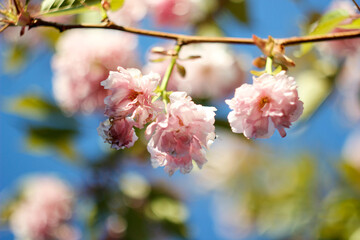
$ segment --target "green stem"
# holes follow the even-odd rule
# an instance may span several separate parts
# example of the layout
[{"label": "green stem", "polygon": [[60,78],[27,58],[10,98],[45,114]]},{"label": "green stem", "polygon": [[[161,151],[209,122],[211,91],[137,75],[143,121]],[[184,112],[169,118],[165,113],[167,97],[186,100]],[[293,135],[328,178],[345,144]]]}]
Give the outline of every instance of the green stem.
[{"label": "green stem", "polygon": [[270,74],[272,74],[272,67],[273,59],[271,57],[267,57],[266,65],[265,67],[265,71]]},{"label": "green stem", "polygon": [[174,56],[172,56],[170,63],[168,67],[162,80],[161,87],[160,85],[160,90],[162,94],[162,97],[164,97],[164,96],[168,82],[169,80],[174,67],[175,66],[178,55],[182,46],[183,45],[177,44],[174,49]]}]

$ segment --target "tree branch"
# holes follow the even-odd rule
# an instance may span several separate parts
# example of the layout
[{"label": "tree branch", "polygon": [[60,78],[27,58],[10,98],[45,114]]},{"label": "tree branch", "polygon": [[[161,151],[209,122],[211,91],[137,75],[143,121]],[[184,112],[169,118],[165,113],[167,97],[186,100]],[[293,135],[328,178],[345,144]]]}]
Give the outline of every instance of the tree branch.
[{"label": "tree branch", "polygon": [[[29,28],[41,27],[43,26],[48,27],[52,27],[57,29],[61,32],[72,29],[112,29],[135,34],[155,37],[175,40],[183,45],[194,43],[219,43],[240,44],[244,44],[253,45],[254,43],[252,38],[223,37],[219,37],[194,36],[179,34],[162,32],[158,31],[147,30],[131,27],[120,26],[113,23],[109,22],[102,24],[93,25],[73,24],[60,24],[55,22],[51,22],[36,18],[35,18],[28,24]],[[311,36],[295,37],[275,39],[276,43],[284,46],[295,45],[305,43],[318,42],[322,41],[337,40],[353,38],[357,38],[360,37],[360,30],[353,30],[355,31],[350,31]]]},{"label": "tree branch", "polygon": [[352,0],[356,7],[357,7],[358,11],[360,11],[360,7],[357,3],[356,0]]}]

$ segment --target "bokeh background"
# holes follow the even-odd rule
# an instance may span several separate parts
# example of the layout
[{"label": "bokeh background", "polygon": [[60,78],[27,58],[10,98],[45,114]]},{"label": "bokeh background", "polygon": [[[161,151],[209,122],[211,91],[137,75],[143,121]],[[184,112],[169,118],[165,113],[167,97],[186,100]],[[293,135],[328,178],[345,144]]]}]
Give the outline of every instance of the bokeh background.
[{"label": "bokeh background", "polygon": [[[199,93],[191,85],[205,86],[210,82],[191,82],[185,86],[197,103],[217,106],[216,126],[217,139],[208,152],[208,163],[200,170],[195,167],[190,174],[184,175],[178,172],[169,177],[162,168],[152,169],[146,149],[146,140],[142,136],[134,147],[127,150],[113,151],[98,135],[96,129],[105,118],[101,108],[93,111],[80,108],[69,111],[60,97],[54,98],[56,71],[62,71],[54,67],[54,54],[60,55],[59,41],[65,42],[56,30],[32,29],[19,39],[19,29],[8,29],[0,35],[1,70],[0,75],[0,179],[1,239],[15,239],[9,222],[24,196],[25,183],[43,176],[60,179],[73,191],[73,205],[71,218],[65,220],[80,239],[343,239],[360,240],[360,130],[358,124],[360,115],[359,94],[359,71],[360,51],[345,51],[345,42],[338,42],[341,47],[320,42],[310,51],[306,52],[298,46],[286,48],[287,53],[298,65],[287,72],[298,81],[300,96],[306,105],[302,118],[287,132],[288,136],[281,138],[278,133],[266,140],[249,140],[230,131],[226,118],[229,110],[223,99],[233,98],[233,91]],[[305,35],[313,30],[322,15],[335,7],[333,1],[297,0],[238,0],[213,0],[202,3],[204,7],[191,17],[173,22],[163,22],[150,7],[135,21],[126,23],[143,28],[191,34],[249,37],[253,34],[266,38],[269,34],[275,38]],[[223,55],[207,56],[206,52],[216,53],[217,47],[207,46],[184,50],[185,57],[194,54],[204,55],[200,60],[183,60],[187,75],[196,79],[208,73],[206,80],[228,71],[228,66],[210,62]],[[251,81],[250,70],[257,70],[250,62],[262,54],[255,46],[234,45],[220,45],[220,49],[231,55],[230,63],[239,68],[230,88],[234,89],[242,83]],[[134,67],[162,71],[165,62],[149,64],[149,59],[155,59],[149,52],[153,46],[171,47],[173,42],[138,35],[136,51],[139,57]],[[79,21],[96,22],[100,16],[95,12],[57,20],[74,22]],[[211,72],[193,72],[193,61],[207,61]],[[346,10],[353,15],[357,14],[351,1],[336,1]],[[70,61],[77,57],[69,52],[66,56]],[[218,89],[216,83],[211,82],[210,89]],[[219,62],[226,62],[227,54]],[[71,94],[69,89],[62,94]]]}]

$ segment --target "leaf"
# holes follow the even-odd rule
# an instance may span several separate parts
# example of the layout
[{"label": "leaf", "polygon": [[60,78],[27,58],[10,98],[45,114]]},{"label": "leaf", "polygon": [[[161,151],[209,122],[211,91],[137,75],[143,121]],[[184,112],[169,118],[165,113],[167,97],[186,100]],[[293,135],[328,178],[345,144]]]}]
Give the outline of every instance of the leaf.
[{"label": "leaf", "polygon": [[298,122],[304,122],[309,120],[317,110],[323,103],[325,101],[332,91],[333,86],[332,83],[321,74],[317,71],[313,70],[304,71],[297,76],[297,80],[299,92],[299,98],[303,101],[304,105],[304,110]]},{"label": "leaf", "polygon": [[267,72],[265,71],[258,71],[252,70],[249,72],[255,76],[259,76],[258,77]]},{"label": "leaf", "polygon": [[8,111],[15,113],[24,117],[31,118],[29,119],[42,120],[46,118],[46,117],[55,112],[59,110],[53,105],[49,103],[40,97],[36,95],[26,95],[17,98],[9,99],[6,104],[6,107]]},{"label": "leaf", "polygon": [[27,94],[22,96],[7,99],[1,107],[7,111],[12,113],[17,114],[25,118],[32,120],[40,121],[44,125],[50,126],[54,126],[66,128],[70,128],[74,129],[78,126],[76,120],[72,117],[65,116],[62,110],[55,104],[50,102],[43,98],[39,95],[33,94]]},{"label": "leaf", "polygon": [[177,69],[178,73],[182,76],[180,77],[185,77],[186,75],[186,71],[185,67],[177,63],[176,64]]},{"label": "leaf", "polygon": [[168,57],[161,57],[163,58],[149,59],[150,62],[163,62],[163,61],[168,59]]},{"label": "leaf", "polygon": [[[111,0],[110,5],[110,7],[111,11],[115,11],[119,9],[123,6],[124,2],[124,0]],[[127,1],[131,1],[133,0],[129,0]]]},{"label": "leaf", "polygon": [[3,68],[5,72],[12,73],[18,72],[20,70],[24,67],[29,56],[29,51],[28,46],[27,46],[23,44],[16,44],[16,43],[9,46],[4,55]]},{"label": "leaf", "polygon": [[277,68],[273,71],[273,75],[275,75],[279,73],[283,70],[281,65],[277,66]]},{"label": "leaf", "polygon": [[185,58],[181,58],[182,61],[187,60],[192,60],[201,58],[201,56],[199,55],[191,55]]},{"label": "leaf", "polygon": [[346,29],[360,29],[360,18],[356,19],[349,24],[339,26],[339,28]]},{"label": "leaf", "polygon": [[[344,20],[349,17],[349,13],[345,10],[343,9],[339,9],[337,10],[331,11],[322,16],[314,30],[307,35],[311,36],[325,34],[330,32],[340,25],[340,23]],[[299,54],[297,55],[301,56],[305,54],[311,50],[313,46],[313,43],[306,43],[301,45],[301,49]]]},{"label": "leaf", "polygon": [[77,135],[77,131],[73,129],[61,129],[57,128],[47,127],[30,126],[28,130],[28,135],[26,140],[27,144],[27,147],[31,150],[39,152],[45,152],[50,149],[57,151],[65,157],[71,159],[76,159],[77,155],[72,139]]},{"label": "leaf", "polygon": [[235,18],[239,21],[243,23],[247,23],[248,21],[247,7],[246,0],[228,0],[225,5],[225,6]]},{"label": "leaf", "polygon": [[101,0],[44,0],[41,5],[40,15],[53,16],[66,15],[71,14],[75,14],[88,10],[89,7],[96,5],[101,6]]}]

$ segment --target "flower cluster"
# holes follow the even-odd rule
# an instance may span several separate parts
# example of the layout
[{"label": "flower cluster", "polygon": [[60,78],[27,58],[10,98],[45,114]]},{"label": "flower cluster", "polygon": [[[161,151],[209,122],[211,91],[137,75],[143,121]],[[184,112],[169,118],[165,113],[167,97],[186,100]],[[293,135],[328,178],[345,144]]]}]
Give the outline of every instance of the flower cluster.
[{"label": "flower cluster", "polygon": [[208,147],[215,138],[214,127],[215,117],[215,108],[196,105],[186,93],[182,92],[174,92],[169,95],[170,102],[165,106],[162,101],[158,99],[158,94],[156,90],[160,80],[160,76],[154,72],[147,75],[142,75],[140,71],[136,69],[126,69],[119,67],[117,72],[110,72],[108,79],[100,83],[112,93],[105,100],[106,106],[104,114],[110,118],[99,125],[98,131],[99,135],[115,149],[119,149],[131,147],[137,139],[135,132],[134,127],[141,129],[148,123],[153,122],[146,128],[146,135],[149,140],[148,149],[151,154],[153,166],[165,166],[165,170],[171,175],[178,169],[183,173],[188,173],[192,168],[192,159],[200,167],[206,162],[204,149]]},{"label": "flower cluster", "polygon": [[253,84],[244,84],[240,87],[236,89],[234,98],[230,100],[226,100],[226,102],[232,110],[229,114],[228,117],[232,130],[237,133],[243,133],[246,138],[267,138],[274,134],[276,128],[282,137],[286,136],[285,128],[289,128],[293,122],[299,118],[303,111],[303,102],[299,100],[296,83],[293,77],[288,77],[283,71],[275,75],[272,75],[267,73],[263,74],[258,78],[254,77]]},{"label": "flower cluster", "polygon": [[118,72],[111,71],[108,78],[100,84],[106,89],[111,91],[111,95],[105,98],[105,115],[109,117],[109,119],[102,123],[98,129],[99,134],[108,142],[111,143],[113,148],[120,149],[127,147],[131,147],[137,139],[133,126],[142,129],[146,124],[154,119],[157,114],[162,110],[162,101],[151,102],[156,95],[155,90],[159,84],[160,78],[159,74],[151,73],[147,75],[142,75],[138,69],[125,69],[118,66]]},{"label": "flower cluster", "polygon": [[214,125],[216,108],[212,107],[205,107],[200,105],[196,105],[185,92],[175,92],[170,95],[170,103],[168,106],[168,112],[159,116],[156,121],[150,124],[146,130],[146,135],[149,140],[148,149],[151,155],[152,163],[154,167],[161,166],[165,166],[165,170],[171,175],[178,167],[182,173],[186,173],[190,172],[193,166],[191,161],[194,160],[200,168],[206,161],[204,148],[210,147],[215,137],[215,129]]},{"label": "flower cluster", "polygon": [[[193,159],[200,168],[206,162],[205,151],[215,139],[215,108],[195,104],[186,92],[174,92],[170,94],[163,89],[158,87],[160,80],[159,74],[151,72],[145,76],[137,69],[125,69],[118,66],[118,72],[111,71],[108,78],[100,84],[112,94],[105,98],[105,114],[109,118],[98,127],[98,134],[115,149],[121,149],[133,146],[138,138],[135,133],[135,128],[141,129],[148,123],[145,133],[148,143],[147,148],[150,154],[153,167],[162,166],[171,175],[177,170],[183,173],[191,172]],[[232,130],[237,133],[242,133],[248,138],[269,138],[277,128],[282,137],[286,136],[285,128],[289,128],[293,122],[299,118],[303,110],[303,102],[299,100],[295,79],[287,76],[283,71],[275,75],[264,73],[259,78],[254,77],[253,84],[244,84],[236,89],[234,98],[226,101],[232,110],[228,116]],[[161,96],[163,101],[159,101]]]},{"label": "flower cluster", "polygon": [[22,195],[22,197],[10,217],[10,226],[16,237],[20,239],[43,240],[49,239],[70,240],[79,239],[78,232],[67,223],[71,217],[72,213],[73,192],[67,185],[57,178],[46,176],[42,176],[40,177],[35,177],[26,182]]}]

